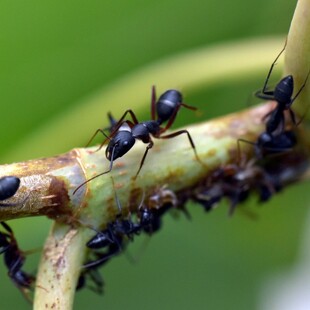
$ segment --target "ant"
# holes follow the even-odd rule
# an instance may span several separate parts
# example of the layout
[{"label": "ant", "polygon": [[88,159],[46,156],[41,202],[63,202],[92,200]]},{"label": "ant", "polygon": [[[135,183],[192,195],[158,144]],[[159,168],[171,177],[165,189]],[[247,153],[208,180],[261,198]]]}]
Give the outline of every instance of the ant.
[{"label": "ant", "polygon": [[[20,186],[20,180],[18,177],[12,176],[5,176],[0,178],[0,199],[1,201],[13,197],[18,190]],[[17,206],[22,204],[26,201],[27,197],[23,202],[19,203],[6,203],[0,202],[0,207]]]},{"label": "ant", "polygon": [[[161,217],[166,211],[170,209],[171,205],[166,205],[159,209],[142,207],[143,198],[139,206],[137,216],[139,220],[138,223],[134,223],[131,219],[119,219],[121,213],[118,214],[116,221],[109,223],[106,229],[99,232],[87,242],[86,246],[91,249],[95,250],[99,249],[108,248],[108,251],[104,253],[95,253],[98,257],[96,260],[88,262],[82,266],[86,268],[99,266],[114,256],[120,253],[122,249],[124,234],[129,240],[133,241],[134,235],[139,235],[142,231],[150,235],[157,231],[161,228]],[[115,192],[115,198],[119,211],[121,211],[121,206],[117,195]]]},{"label": "ant", "polygon": [[[104,253],[95,253],[100,256],[100,257],[93,261],[90,261],[83,265],[84,268],[94,268],[102,264],[113,256],[117,255],[122,250],[123,236],[126,235],[129,240],[133,240],[133,236],[139,234],[141,230],[141,225],[133,222],[129,219],[120,219],[121,215],[121,205],[115,190],[115,199],[119,212],[115,221],[108,224],[106,229],[98,232],[95,236],[88,241],[86,245],[89,248],[94,250],[108,247],[108,252]],[[114,182],[112,177],[112,181],[114,185]]]},{"label": "ant", "polygon": [[[143,165],[149,150],[153,147],[154,143],[151,137],[159,139],[169,139],[178,136],[182,134],[186,134],[188,138],[197,160],[201,163],[201,161],[197,153],[196,148],[190,133],[186,130],[180,130],[171,134],[163,135],[172,125],[181,106],[191,110],[196,110],[196,108],[183,103],[182,95],[179,91],[172,89],[165,92],[156,101],[156,95],[155,86],[152,87],[151,104],[151,120],[149,121],[139,122],[134,112],[130,109],[126,111],[116,124],[111,126],[112,131],[108,137],[103,130],[99,129],[96,131],[91,140],[93,139],[98,132],[101,132],[106,138],[99,147],[98,150],[100,150],[108,139],[109,142],[105,152],[106,157],[110,162],[110,166],[108,170],[93,177],[84,182],[76,188],[73,194],[75,194],[78,189],[90,181],[104,174],[108,173],[112,170],[114,161],[127,153],[133,146],[137,139],[140,140],[147,145],[138,170],[134,178],[136,179]],[[124,121],[127,114],[130,114],[133,122],[128,120]],[[164,127],[160,126],[167,121]]]},{"label": "ant", "polygon": [[237,140],[239,153],[240,153],[240,142],[248,143],[254,146],[254,149],[257,159],[263,159],[266,155],[275,154],[281,154],[285,152],[291,151],[296,144],[297,140],[296,134],[292,131],[284,131],[276,135],[273,135],[267,132],[263,132],[257,139],[256,142],[253,142],[240,138]]},{"label": "ant", "polygon": [[0,232],[0,254],[4,254],[4,262],[8,269],[8,275],[27,300],[30,301],[28,294],[32,284],[36,280],[32,275],[28,274],[21,270],[22,266],[24,265],[25,257],[23,252],[19,249],[17,241],[10,226],[4,222],[0,222],[1,226],[8,232]]},{"label": "ant", "polygon": [[297,126],[302,120],[297,123],[296,121],[295,114],[291,108],[291,106],[306,85],[310,73],[310,69],[304,82],[294,97],[292,98],[293,93],[294,89],[294,80],[292,75],[289,75],[280,80],[273,91],[269,91],[267,85],[271,74],[275,64],[280,56],[286,48],[287,40],[284,46],[272,64],[269,71],[262,90],[256,92],[255,96],[259,98],[269,100],[273,100],[277,102],[276,108],[264,117],[268,119],[266,123],[266,132],[271,134],[280,128],[280,132],[284,132],[285,123],[284,119],[285,117],[284,112],[288,110],[293,124]]}]

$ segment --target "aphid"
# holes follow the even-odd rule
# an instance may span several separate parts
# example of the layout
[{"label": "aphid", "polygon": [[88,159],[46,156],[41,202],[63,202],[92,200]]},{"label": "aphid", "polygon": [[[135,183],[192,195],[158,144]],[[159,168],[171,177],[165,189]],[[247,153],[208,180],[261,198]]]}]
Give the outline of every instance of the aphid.
[{"label": "aphid", "polygon": [[[108,173],[112,170],[114,161],[127,153],[134,145],[137,139],[148,145],[140,162],[140,165],[135,177],[137,177],[143,165],[149,150],[153,147],[153,142],[152,137],[159,139],[169,139],[178,136],[182,134],[186,134],[188,138],[197,160],[201,163],[201,162],[196,150],[195,145],[190,134],[187,130],[181,130],[163,136],[163,133],[167,131],[172,125],[181,106],[192,110],[196,110],[196,108],[183,103],[182,94],[176,90],[169,90],[167,91],[159,97],[158,102],[156,99],[155,86],[152,87],[151,112],[151,121],[139,122],[136,116],[132,110],[127,110],[120,119],[117,124],[113,126],[113,130],[109,136],[108,136],[100,129],[96,131],[95,135],[100,131],[106,138],[100,146],[99,149],[101,149],[108,139],[109,141],[105,154],[107,159],[110,161],[110,166],[108,170],[89,179],[77,187],[73,193],[74,194],[77,190],[88,182],[104,174]],[[127,114],[130,114],[133,122],[128,120],[124,121]],[[164,122],[167,122],[165,126],[161,127]]]},{"label": "aphid", "polygon": [[19,249],[17,241],[14,236],[13,232],[9,225],[4,222],[0,222],[2,226],[7,232],[0,232],[0,254],[4,254],[4,262],[8,270],[8,274],[13,282],[22,293],[27,300],[30,301],[29,292],[33,283],[36,278],[20,269],[23,267],[25,261],[25,257],[23,252]]},{"label": "aphid", "polygon": [[278,59],[285,49],[286,45],[285,41],[285,45],[272,64],[268,73],[263,89],[259,91],[254,94],[259,98],[269,100],[273,100],[277,102],[277,105],[274,110],[267,114],[265,117],[268,118],[266,124],[266,133],[273,134],[278,128],[280,133],[284,131],[285,127],[285,117],[284,112],[289,110],[290,117],[294,125],[300,124],[296,122],[295,114],[291,108],[291,106],[306,85],[310,72],[309,71],[303,84],[298,91],[294,97],[292,97],[294,89],[294,80],[292,75],[289,75],[280,80],[280,81],[276,86],[274,90],[270,91],[267,86],[268,82],[274,66]]},{"label": "aphid", "polygon": [[[18,177],[12,176],[5,176],[0,178],[0,199],[1,201],[5,200],[14,196],[18,190],[20,185],[20,180]],[[19,203],[8,203],[0,202],[0,206],[5,207],[22,205],[25,201],[27,198],[25,200]]]}]

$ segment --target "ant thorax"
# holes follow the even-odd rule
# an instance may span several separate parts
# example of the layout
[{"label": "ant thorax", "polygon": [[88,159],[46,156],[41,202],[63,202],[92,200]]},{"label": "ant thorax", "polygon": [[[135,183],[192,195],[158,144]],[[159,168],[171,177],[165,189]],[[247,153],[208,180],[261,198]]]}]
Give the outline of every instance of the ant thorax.
[{"label": "ant thorax", "polygon": [[150,138],[150,134],[151,134],[155,136],[159,131],[160,127],[159,123],[156,121],[150,120],[152,121],[148,121],[142,122],[136,125],[132,128],[132,135],[134,138],[141,139],[144,143],[148,143]]}]

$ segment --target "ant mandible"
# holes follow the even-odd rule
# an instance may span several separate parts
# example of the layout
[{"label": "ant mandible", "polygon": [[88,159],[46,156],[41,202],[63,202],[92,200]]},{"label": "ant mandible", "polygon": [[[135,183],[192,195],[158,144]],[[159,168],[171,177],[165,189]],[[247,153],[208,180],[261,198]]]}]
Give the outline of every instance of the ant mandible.
[{"label": "ant mandible", "polygon": [[272,100],[277,102],[276,108],[264,117],[268,119],[266,123],[266,132],[271,134],[280,128],[280,133],[284,131],[285,124],[284,117],[284,111],[289,111],[290,117],[294,125],[298,125],[301,121],[301,119],[297,124],[295,114],[291,108],[291,106],[306,85],[310,73],[310,69],[304,82],[294,97],[292,98],[293,93],[294,89],[294,80],[292,75],[289,75],[281,79],[279,83],[278,83],[273,91],[269,91],[267,85],[275,64],[280,56],[284,51],[286,47],[287,41],[286,41],[284,46],[272,64],[270,68],[262,90],[257,91],[255,94],[256,97],[267,100]]},{"label": "ant mandible", "polygon": [[[14,196],[18,190],[20,186],[20,180],[18,177],[12,176],[5,176],[1,178],[0,179],[0,201],[5,200]],[[22,201],[23,202],[17,203],[6,203],[0,202],[0,207],[5,207],[22,205],[25,201],[27,198]]]},{"label": "ant mandible", "polygon": [[[162,136],[172,125],[181,106],[191,110],[196,110],[196,108],[183,103],[182,95],[179,91],[171,89],[162,94],[157,101],[156,96],[155,86],[152,87],[151,106],[151,121],[139,122],[134,112],[130,109],[126,111],[116,124],[111,122],[114,120],[109,116],[112,131],[108,137],[102,129],[98,129],[93,136],[91,140],[92,140],[98,132],[102,133],[106,138],[99,147],[98,150],[100,150],[108,139],[109,143],[105,153],[106,157],[110,162],[110,166],[108,170],[89,179],[78,186],[72,194],[76,194],[77,190],[90,181],[104,174],[108,173],[112,170],[114,161],[127,153],[133,146],[137,139],[148,145],[140,162],[139,168],[134,178],[136,179],[143,165],[149,150],[152,148],[154,143],[151,136],[158,139],[169,139],[183,134],[187,135],[191,146],[198,161],[202,163],[197,153],[195,145],[191,136],[187,129],[181,130]],[[133,122],[128,120],[124,121],[124,120],[129,113]],[[164,127],[160,126],[167,121]]]},{"label": "ant mandible", "polygon": [[22,266],[24,265],[25,257],[23,252],[19,249],[17,241],[10,226],[4,222],[0,222],[1,226],[8,232],[0,232],[0,254],[4,253],[4,262],[8,269],[8,274],[13,282],[22,293],[27,300],[30,301],[30,297],[28,296],[29,290],[31,286],[35,279],[32,275],[28,274],[21,270]]}]

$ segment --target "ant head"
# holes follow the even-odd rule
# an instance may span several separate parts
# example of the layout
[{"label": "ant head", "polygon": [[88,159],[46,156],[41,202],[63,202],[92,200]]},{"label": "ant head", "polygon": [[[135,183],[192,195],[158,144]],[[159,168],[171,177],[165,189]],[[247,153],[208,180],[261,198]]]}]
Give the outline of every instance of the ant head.
[{"label": "ant head", "polygon": [[285,77],[276,85],[276,87],[274,91],[274,98],[277,102],[282,103],[290,106],[291,102],[292,104],[292,100],[291,98],[293,93],[294,87],[294,83],[293,76],[291,75],[289,75]]},{"label": "ant head", "polygon": [[127,131],[120,131],[115,135],[113,139],[111,139],[106,149],[106,156],[109,161],[113,161],[118,158],[123,156],[125,154],[132,148],[135,143],[135,137],[134,139],[131,132],[126,130]]},{"label": "ant head", "polygon": [[297,141],[296,134],[292,131],[286,131],[274,136],[265,132],[259,136],[258,140],[257,141],[255,149],[256,153],[259,158],[263,155],[262,153],[272,154],[285,152],[289,151],[296,145]]}]

